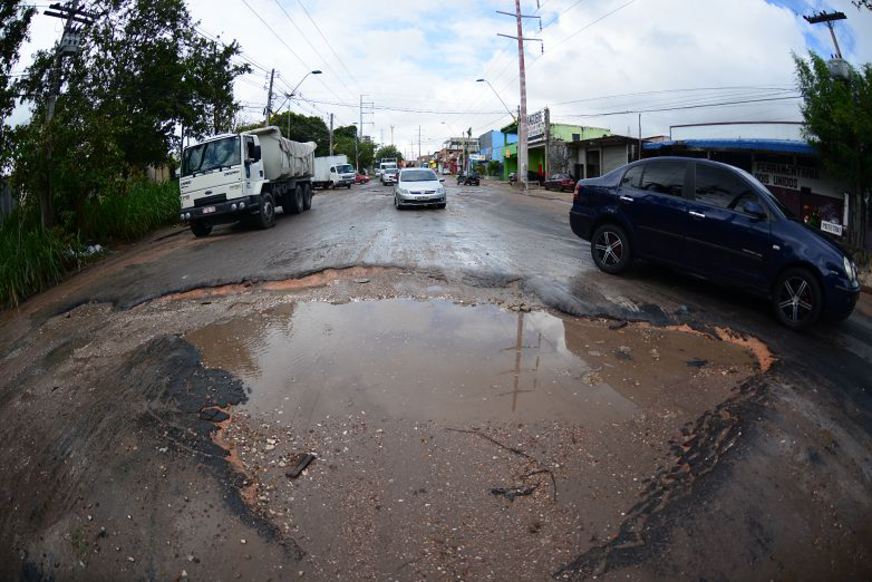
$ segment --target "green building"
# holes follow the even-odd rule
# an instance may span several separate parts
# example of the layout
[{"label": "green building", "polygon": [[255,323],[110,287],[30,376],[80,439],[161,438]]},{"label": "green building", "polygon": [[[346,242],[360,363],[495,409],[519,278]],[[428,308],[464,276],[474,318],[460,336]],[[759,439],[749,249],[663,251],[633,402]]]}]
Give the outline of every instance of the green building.
[{"label": "green building", "polygon": [[[567,145],[585,140],[607,136],[611,133],[609,129],[557,123],[551,123],[548,108],[528,116],[528,180],[532,182],[556,173],[574,174],[575,168],[574,150]],[[518,172],[517,144],[504,146],[504,179],[508,179],[509,174]],[[500,129],[506,135],[517,132],[517,123],[513,123]]]}]

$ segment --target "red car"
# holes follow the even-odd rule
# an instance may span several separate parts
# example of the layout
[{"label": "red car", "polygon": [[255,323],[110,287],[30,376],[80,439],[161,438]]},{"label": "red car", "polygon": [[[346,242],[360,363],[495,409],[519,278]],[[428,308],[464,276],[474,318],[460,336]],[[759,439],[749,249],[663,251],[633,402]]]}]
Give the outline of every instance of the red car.
[{"label": "red car", "polygon": [[369,176],[364,174],[358,173],[355,177],[354,183],[357,184],[365,184],[369,182],[370,181],[370,177]]},{"label": "red car", "polygon": [[553,190],[573,192],[577,181],[571,176],[567,174],[554,174],[544,181],[544,186],[546,190]]}]

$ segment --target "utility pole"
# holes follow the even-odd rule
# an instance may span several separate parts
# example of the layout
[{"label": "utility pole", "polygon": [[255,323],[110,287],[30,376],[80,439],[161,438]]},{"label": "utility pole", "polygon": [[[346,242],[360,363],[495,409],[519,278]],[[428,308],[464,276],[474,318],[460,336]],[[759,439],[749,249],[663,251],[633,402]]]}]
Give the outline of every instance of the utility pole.
[{"label": "utility pole", "polygon": [[334,155],[334,141],[333,139],[334,135],[333,131],[334,125],[334,114],[330,113],[329,137],[329,155],[332,156]]},{"label": "utility pole", "polygon": [[[49,10],[44,11],[44,15],[65,20],[62,36],[56,51],[53,69],[51,74],[50,91],[46,106],[45,125],[49,127],[53,119],[62,84],[62,61],[64,56],[73,55],[78,52],[84,28],[91,25],[98,16],[92,12],[79,8],[79,0],[73,0],[66,5],[55,3],[49,5]],[[53,197],[52,164],[53,151],[52,132],[48,130],[45,151],[45,165],[46,187],[40,194],[41,225],[46,228],[53,226],[54,222]]]},{"label": "utility pole", "polygon": [[356,134],[355,149],[355,156],[357,171],[360,171],[359,147],[359,143],[363,135],[364,128],[366,124],[374,125],[374,122],[364,122],[364,115],[374,115],[374,101],[364,101],[365,95],[360,95],[359,110],[359,122]]},{"label": "utility pole", "polygon": [[265,111],[265,121],[264,126],[269,126],[270,122],[272,103],[273,90],[275,70],[274,67],[271,71],[269,85],[267,101]]},{"label": "utility pole", "polygon": [[390,143],[393,147],[394,145],[394,127],[392,124],[390,127],[391,133],[391,138]]},{"label": "utility pole", "polygon": [[421,144],[421,125],[419,125],[418,138],[418,157],[420,161],[420,159],[422,155]]},{"label": "utility pole", "polygon": [[[638,115],[638,154],[637,159],[641,160],[642,154],[642,129],[641,120],[642,116],[641,111]],[[602,167],[602,159],[600,162]]]},{"label": "utility pole", "polygon": [[518,123],[518,172],[523,191],[527,190],[528,173],[527,128],[527,104],[524,41],[531,41],[542,42],[542,39],[524,38],[523,23],[523,18],[541,18],[534,15],[523,15],[521,11],[520,0],[515,0],[515,13],[496,11],[504,15],[514,16],[516,20],[517,35],[515,36],[498,33],[500,36],[517,40],[519,67],[520,101],[520,113]]},{"label": "utility pole", "polygon": [[817,14],[810,16],[804,16],[804,19],[810,24],[825,23],[830,31],[836,52],[836,56],[839,60],[843,60],[842,54],[834,30],[833,22],[835,21],[847,19],[847,16],[842,12],[832,12],[828,13],[822,11]]}]

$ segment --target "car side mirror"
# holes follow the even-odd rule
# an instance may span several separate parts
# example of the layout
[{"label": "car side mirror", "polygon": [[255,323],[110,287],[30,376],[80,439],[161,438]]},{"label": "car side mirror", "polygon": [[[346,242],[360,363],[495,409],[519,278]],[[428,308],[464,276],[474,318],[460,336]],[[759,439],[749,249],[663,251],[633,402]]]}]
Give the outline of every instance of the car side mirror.
[{"label": "car side mirror", "polygon": [[764,209],[761,204],[755,201],[746,201],[742,206],[742,211],[756,220],[761,220],[765,219],[767,215]]},{"label": "car side mirror", "polygon": [[175,178],[178,179],[181,177],[181,170],[180,168],[176,168],[173,173]]},{"label": "car side mirror", "polygon": [[440,177],[439,182],[444,183],[446,181],[445,178],[441,178]]}]

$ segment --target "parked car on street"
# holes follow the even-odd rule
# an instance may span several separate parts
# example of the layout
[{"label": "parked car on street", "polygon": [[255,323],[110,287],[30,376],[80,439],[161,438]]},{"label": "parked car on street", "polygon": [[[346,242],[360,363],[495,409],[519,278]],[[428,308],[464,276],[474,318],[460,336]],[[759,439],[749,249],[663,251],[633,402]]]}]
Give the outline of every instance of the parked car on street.
[{"label": "parked car on street", "polygon": [[439,178],[433,170],[422,168],[401,169],[395,189],[394,203],[397,210],[409,206],[434,206],[445,209],[447,200],[445,186],[441,183],[445,180]]},{"label": "parked car on street", "polygon": [[370,178],[367,174],[357,173],[354,180],[355,184],[365,184],[369,182]]},{"label": "parked car on street", "polygon": [[480,176],[476,173],[472,173],[470,174],[458,174],[457,181],[458,185],[465,185],[469,186],[471,185],[480,186]]},{"label": "parked car on street", "polygon": [[546,190],[554,190],[572,192],[576,184],[576,180],[567,174],[554,174],[545,180],[543,185]]},{"label": "parked car on street", "polygon": [[856,268],[847,253],[820,232],[798,221],[758,180],[743,170],[717,162],[676,157],[664,157],[635,162],[600,177],[577,182],[570,218],[572,232],[591,243],[592,259],[601,270],[614,274],[625,271],[636,257],[672,265],[726,286],[737,287],[770,300],[777,320],[794,329],[808,328],[823,316],[833,319],[846,319],[854,309],[860,290]]}]

